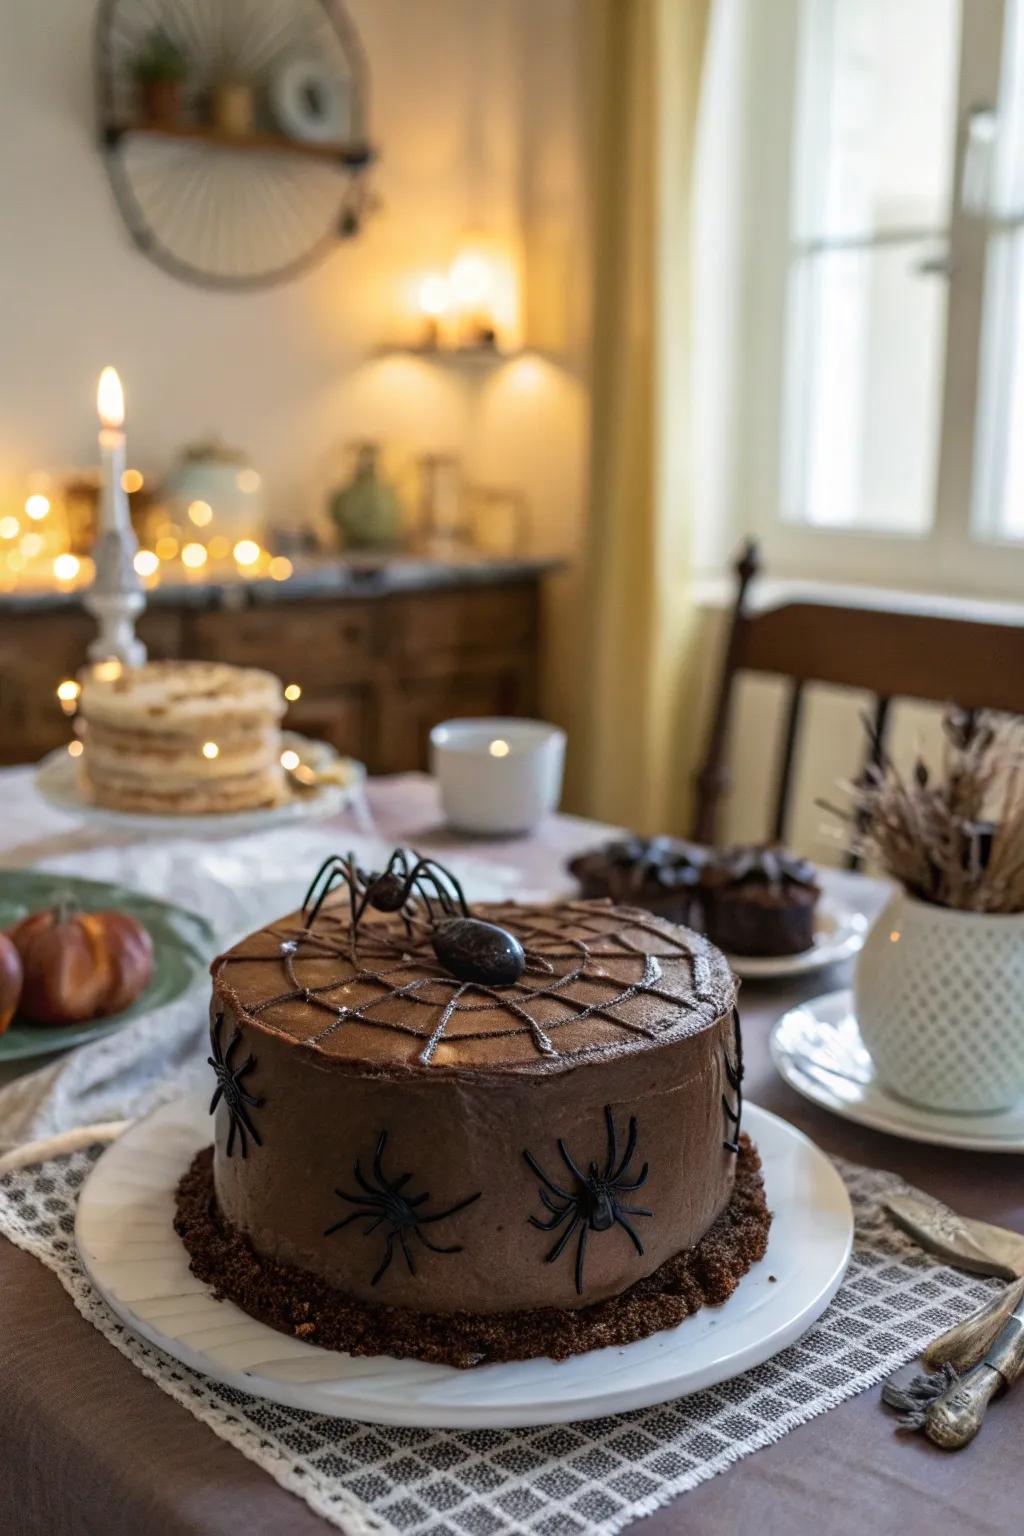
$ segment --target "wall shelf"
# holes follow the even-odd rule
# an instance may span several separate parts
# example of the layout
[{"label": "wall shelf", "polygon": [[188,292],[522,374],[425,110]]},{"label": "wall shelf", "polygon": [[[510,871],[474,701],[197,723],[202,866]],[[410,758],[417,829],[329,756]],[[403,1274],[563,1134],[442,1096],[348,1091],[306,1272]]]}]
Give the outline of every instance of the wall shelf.
[{"label": "wall shelf", "polygon": [[283,153],[336,163],[351,168],[364,167],[372,162],[375,153],[367,145],[355,144],[350,145],[314,143],[267,132],[254,132],[243,135],[229,135],[202,124],[112,123],[103,128],[103,138],[107,148],[116,149],[129,134],[194,144],[218,150]]}]

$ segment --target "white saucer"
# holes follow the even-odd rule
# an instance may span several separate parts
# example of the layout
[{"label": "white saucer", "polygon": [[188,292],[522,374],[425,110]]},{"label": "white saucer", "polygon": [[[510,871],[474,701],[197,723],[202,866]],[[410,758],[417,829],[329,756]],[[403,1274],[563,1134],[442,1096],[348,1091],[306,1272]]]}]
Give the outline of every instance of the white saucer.
[{"label": "white saucer", "polygon": [[605,1349],[559,1363],[544,1359],[461,1370],[411,1361],[354,1358],[293,1339],[252,1319],[231,1303],[215,1301],[207,1285],[190,1274],[187,1253],[172,1229],[174,1187],[195,1151],[210,1141],[211,1127],[204,1102],[189,1098],[166,1106],[138,1123],[100,1157],[80,1195],[75,1228],[80,1255],[94,1285],[124,1324],[185,1365],[246,1392],[312,1411],[378,1423],[449,1428],[534,1426],[596,1417],[659,1403],[730,1378],[764,1361],[797,1339],[820,1315],[842,1282],[851,1250],[854,1223],[846,1190],[832,1164],[809,1140],[781,1119],[747,1105],[744,1123],[760,1149],[773,1221],[766,1258],[749,1273],[724,1307],[704,1309],[678,1327],[625,1347]]},{"label": "white saucer", "polygon": [[991,1114],[964,1114],[920,1108],[895,1097],[875,1080],[873,1063],[861,1039],[853,1009],[852,992],[843,990],[819,996],[790,1010],[777,1021],[770,1035],[770,1051],[775,1067],[786,1082],[805,1097],[847,1119],[910,1140],[977,1151],[1024,1153],[1024,1100],[1013,1109]]},{"label": "white saucer", "polygon": [[772,957],[727,955],[729,963],[735,974],[742,979],[779,979],[812,972],[851,957],[862,947],[869,924],[868,918],[861,912],[836,898],[824,897],[818,904],[813,947],[796,954]]},{"label": "white saucer", "polygon": [[255,810],[187,815],[168,815],[118,811],[93,804],[66,748],[58,748],[42,759],[35,773],[35,788],[48,803],[78,819],[114,829],[157,837],[230,837],[271,830],[294,821],[323,818],[334,815],[362,795],[366,772],[364,765],[353,759],[342,759],[330,745],[312,740],[284,731],[281,742],[299,752],[300,759],[315,769],[343,763],[346,769],[345,782],[331,783],[308,789],[291,789],[287,799],[279,805]]}]

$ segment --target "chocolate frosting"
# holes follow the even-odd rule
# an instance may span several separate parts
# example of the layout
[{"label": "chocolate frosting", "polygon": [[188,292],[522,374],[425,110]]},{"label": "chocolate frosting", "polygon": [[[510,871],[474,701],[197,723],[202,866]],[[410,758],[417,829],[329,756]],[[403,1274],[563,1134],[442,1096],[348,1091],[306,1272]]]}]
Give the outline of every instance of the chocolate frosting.
[{"label": "chocolate frosting", "polygon": [[724,888],[752,883],[779,888],[788,885],[817,890],[817,870],[813,864],[778,845],[766,846],[734,846],[720,851],[712,857],[705,872],[705,882],[709,887]]},{"label": "chocolate frosting", "polygon": [[631,889],[638,892],[647,889],[667,892],[694,888],[698,883],[701,871],[708,858],[708,851],[698,845],[666,836],[647,838],[630,836],[614,840],[574,858],[569,865],[570,870],[584,885],[604,879],[610,887],[625,894]]},{"label": "chocolate frosting", "polygon": [[[317,1275],[363,1301],[430,1312],[494,1313],[542,1307],[580,1307],[614,1296],[699,1241],[729,1201],[735,1166],[738,1056],[734,1036],[734,982],[725,960],[707,941],[646,912],[595,902],[480,908],[477,915],[514,934],[525,950],[526,969],[515,985],[498,989],[457,980],[436,960],[428,924],[378,912],[363,918],[353,946],[347,900],[327,904],[309,929],[297,913],[251,936],[215,962],[212,1013],[225,1044],[240,1031],[232,1062],[248,1063],[244,1088],[260,1103],[249,1111],[261,1141],[229,1153],[232,1118],[224,1097],[216,1107],[215,1185],[222,1214],[267,1258]],[[613,1195],[602,1187],[614,1127]],[[541,1195],[537,1167],[564,1193]],[[566,1244],[552,1260],[552,1247],[567,1232]],[[547,1225],[564,1208],[563,1225]]]}]

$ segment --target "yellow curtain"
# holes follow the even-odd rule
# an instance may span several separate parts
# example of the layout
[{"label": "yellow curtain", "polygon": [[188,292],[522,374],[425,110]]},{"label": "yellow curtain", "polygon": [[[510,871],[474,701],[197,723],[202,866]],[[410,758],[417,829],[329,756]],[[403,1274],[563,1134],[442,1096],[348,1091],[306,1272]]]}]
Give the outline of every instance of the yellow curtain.
[{"label": "yellow curtain", "polygon": [[711,0],[584,0],[591,66],[595,295],[592,438],[585,594],[590,658],[580,770],[589,813],[646,831],[678,830],[686,816],[692,760],[698,746],[684,720],[687,651],[694,644],[694,615],[687,594],[691,510],[691,215],[694,152],[700,79]]}]

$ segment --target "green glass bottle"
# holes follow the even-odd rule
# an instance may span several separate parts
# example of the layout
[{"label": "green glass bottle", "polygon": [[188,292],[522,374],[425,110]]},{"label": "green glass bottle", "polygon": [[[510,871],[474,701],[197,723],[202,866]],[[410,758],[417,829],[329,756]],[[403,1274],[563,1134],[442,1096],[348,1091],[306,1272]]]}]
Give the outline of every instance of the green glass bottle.
[{"label": "green glass bottle", "polygon": [[402,522],[401,506],[393,489],[381,481],[378,475],[378,446],[373,443],[362,443],[357,446],[356,466],[351,481],[333,493],[329,506],[330,514],[338,529],[344,548],[353,550],[394,549],[400,542]]}]

